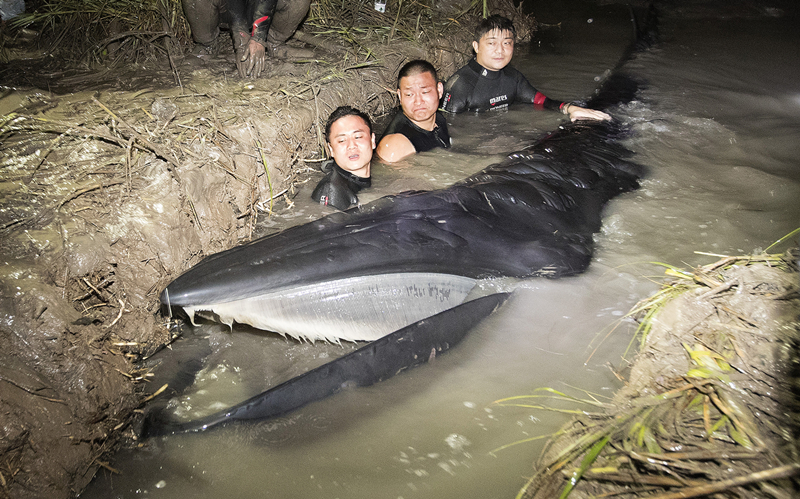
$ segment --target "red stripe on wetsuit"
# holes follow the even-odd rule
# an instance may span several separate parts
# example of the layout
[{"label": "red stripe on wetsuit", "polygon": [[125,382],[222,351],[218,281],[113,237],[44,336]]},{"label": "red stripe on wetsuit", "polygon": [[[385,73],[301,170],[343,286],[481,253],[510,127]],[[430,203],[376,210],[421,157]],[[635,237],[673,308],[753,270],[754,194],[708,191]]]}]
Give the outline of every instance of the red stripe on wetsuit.
[{"label": "red stripe on wetsuit", "polygon": [[256,20],[253,24],[251,35],[251,37],[255,37],[256,32],[259,25],[266,21],[270,19],[270,16],[266,15]]},{"label": "red stripe on wetsuit", "polygon": [[535,95],[533,103],[538,106],[543,106],[547,98],[545,95],[540,92],[537,91]]}]

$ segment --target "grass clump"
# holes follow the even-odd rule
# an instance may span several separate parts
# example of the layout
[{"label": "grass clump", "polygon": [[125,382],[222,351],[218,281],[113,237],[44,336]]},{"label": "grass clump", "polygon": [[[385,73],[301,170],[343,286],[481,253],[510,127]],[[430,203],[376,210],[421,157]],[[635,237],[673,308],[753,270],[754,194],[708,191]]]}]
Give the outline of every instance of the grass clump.
[{"label": "grass clump", "polygon": [[39,43],[46,47],[47,52],[70,61],[94,62],[123,60],[127,62],[138,62],[175,51],[190,41],[189,28],[182,13],[181,0],[43,0],[34,11],[20,15],[9,23],[14,28],[33,28],[40,32]]}]

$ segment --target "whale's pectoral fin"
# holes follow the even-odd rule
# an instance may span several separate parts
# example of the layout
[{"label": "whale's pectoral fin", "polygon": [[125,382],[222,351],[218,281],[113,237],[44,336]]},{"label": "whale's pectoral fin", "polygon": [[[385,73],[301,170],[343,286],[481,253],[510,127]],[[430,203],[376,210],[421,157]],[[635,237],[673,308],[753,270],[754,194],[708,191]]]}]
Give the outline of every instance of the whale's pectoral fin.
[{"label": "whale's pectoral fin", "polygon": [[325,398],[351,386],[368,386],[387,379],[408,369],[427,362],[459,343],[478,324],[507,300],[509,293],[498,293],[467,302],[402,328],[337,359],[289,380],[228,409],[198,420],[181,423],[170,421],[162,411],[150,413],[142,429],[142,437],[204,430],[228,421],[264,419],[282,415],[315,401]]}]

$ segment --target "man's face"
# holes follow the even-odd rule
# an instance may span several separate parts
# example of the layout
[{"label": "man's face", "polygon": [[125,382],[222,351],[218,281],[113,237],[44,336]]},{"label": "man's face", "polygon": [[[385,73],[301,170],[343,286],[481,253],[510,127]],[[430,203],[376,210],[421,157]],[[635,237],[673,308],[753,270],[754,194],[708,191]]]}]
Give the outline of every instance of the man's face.
[{"label": "man's face", "polygon": [[422,72],[412,76],[402,77],[399,82],[398,94],[402,110],[406,116],[421,126],[419,122],[425,122],[431,119],[435,114],[438,108],[439,101],[443,93],[443,83],[437,82],[430,72]]},{"label": "man's face", "polygon": [[334,122],[331,126],[328,145],[331,155],[341,168],[360,176],[369,176],[369,166],[375,146],[375,134],[370,132],[367,123],[359,117],[354,115],[347,115]]},{"label": "man's face", "polygon": [[473,47],[476,53],[476,60],[482,66],[490,70],[499,71],[509,64],[512,58],[514,49],[514,36],[512,32],[507,30],[502,31],[498,30],[494,30],[484,34],[478,42],[473,41]]}]

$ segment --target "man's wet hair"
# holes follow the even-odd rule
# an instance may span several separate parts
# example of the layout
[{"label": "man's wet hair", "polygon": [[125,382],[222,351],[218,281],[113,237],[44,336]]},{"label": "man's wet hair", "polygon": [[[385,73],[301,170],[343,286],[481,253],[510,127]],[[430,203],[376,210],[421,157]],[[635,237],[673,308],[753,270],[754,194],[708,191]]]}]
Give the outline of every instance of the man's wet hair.
[{"label": "man's wet hair", "polygon": [[474,33],[474,40],[479,42],[484,35],[495,30],[504,31],[510,31],[515,39],[516,37],[516,31],[513,22],[509,19],[503,16],[495,14],[484,19],[478,24]]},{"label": "man's wet hair", "polygon": [[400,88],[400,82],[401,78],[406,77],[415,76],[422,73],[431,73],[435,81],[438,81],[438,76],[435,67],[429,62],[425,60],[419,59],[417,60],[413,60],[405,64],[400,70],[398,74],[397,87]]},{"label": "man's wet hair", "polygon": [[357,109],[350,106],[340,106],[331,113],[326,124],[325,133],[325,138],[326,142],[330,142],[330,133],[332,125],[338,120],[347,116],[356,116],[362,119],[367,124],[370,135],[373,131],[372,122],[367,114]]}]

